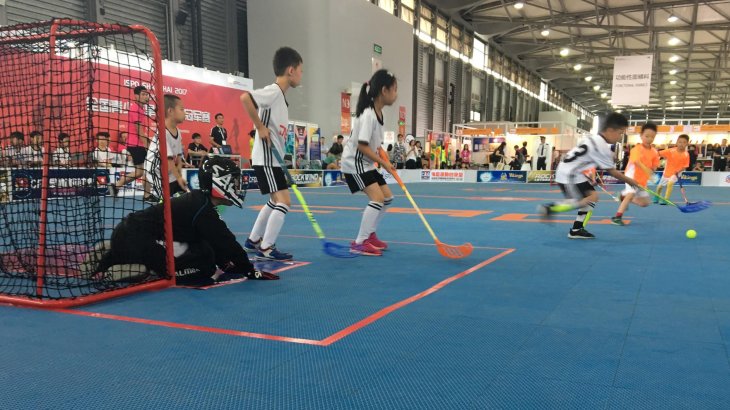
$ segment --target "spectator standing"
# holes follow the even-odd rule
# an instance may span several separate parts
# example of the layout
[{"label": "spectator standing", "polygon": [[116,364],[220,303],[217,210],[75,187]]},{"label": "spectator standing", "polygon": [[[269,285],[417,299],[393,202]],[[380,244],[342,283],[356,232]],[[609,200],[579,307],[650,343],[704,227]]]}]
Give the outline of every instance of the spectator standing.
[{"label": "spectator standing", "polygon": [[19,131],[15,131],[10,133],[10,143],[3,152],[2,159],[2,166],[15,167],[20,166],[22,162],[22,152],[25,142],[23,133]]},{"label": "spectator standing", "polygon": [[411,139],[406,154],[406,158],[405,169],[417,169],[417,163],[418,153],[415,139]]},{"label": "spectator standing", "polygon": [[103,131],[101,131],[96,134],[97,140],[97,145],[91,153],[91,159],[94,166],[107,168],[114,165],[117,155],[109,147],[110,133]]},{"label": "spectator standing", "polygon": [[42,146],[42,133],[38,131],[32,131],[30,134],[30,145],[24,146],[21,150],[21,161],[25,166],[34,167],[38,167],[42,165],[43,161],[44,150]]},{"label": "spectator standing", "polygon": [[214,116],[216,125],[212,127],[210,134],[211,142],[211,152],[225,154],[230,154],[230,152],[224,152],[224,146],[228,145],[227,140],[227,131],[224,127],[224,117],[222,113],[218,113]]},{"label": "spectator standing", "polygon": [[536,170],[546,170],[546,166],[547,156],[551,151],[549,146],[546,142],[546,136],[540,136],[540,143],[537,148],[535,154],[537,158],[536,166]]},{"label": "spectator standing", "polygon": [[467,169],[469,168],[470,164],[471,152],[469,148],[468,144],[464,144],[461,153],[461,158],[462,168]]},{"label": "spectator standing", "polygon": [[398,134],[396,143],[393,149],[393,161],[395,164],[396,169],[403,169],[405,165],[406,159],[406,147],[403,134]]},{"label": "spectator standing", "polygon": [[716,145],[713,154],[714,161],[713,162],[713,171],[725,171],[730,153],[730,148],[727,144],[727,139],[723,139],[720,145]]}]

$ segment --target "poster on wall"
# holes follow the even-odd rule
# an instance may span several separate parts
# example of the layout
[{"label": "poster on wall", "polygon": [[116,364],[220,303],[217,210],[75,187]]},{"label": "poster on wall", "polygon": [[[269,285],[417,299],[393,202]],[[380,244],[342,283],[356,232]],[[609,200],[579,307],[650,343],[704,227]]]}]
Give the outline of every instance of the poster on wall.
[{"label": "poster on wall", "polygon": [[463,182],[464,180],[465,172],[462,170],[430,170],[430,182]]},{"label": "poster on wall", "polygon": [[321,149],[320,130],[318,126],[314,124],[308,124],[309,155],[310,160],[321,160]]},{"label": "poster on wall", "polygon": [[302,159],[307,159],[307,152],[308,154],[307,145],[307,124],[295,124],[295,131],[296,153],[296,157]]}]

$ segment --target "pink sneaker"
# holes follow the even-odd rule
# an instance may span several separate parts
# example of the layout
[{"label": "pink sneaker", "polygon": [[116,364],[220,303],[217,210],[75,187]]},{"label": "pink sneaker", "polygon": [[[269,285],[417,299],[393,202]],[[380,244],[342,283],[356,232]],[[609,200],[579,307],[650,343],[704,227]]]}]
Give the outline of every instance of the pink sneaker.
[{"label": "pink sneaker", "polygon": [[388,248],[388,244],[380,240],[379,239],[374,231],[365,241],[365,243],[369,243],[370,244],[374,247],[380,250],[384,250]]},{"label": "pink sneaker", "polygon": [[352,253],[368,256],[382,256],[382,251],[378,249],[366,240],[366,241],[361,244],[357,244],[355,241],[351,242],[350,251]]}]

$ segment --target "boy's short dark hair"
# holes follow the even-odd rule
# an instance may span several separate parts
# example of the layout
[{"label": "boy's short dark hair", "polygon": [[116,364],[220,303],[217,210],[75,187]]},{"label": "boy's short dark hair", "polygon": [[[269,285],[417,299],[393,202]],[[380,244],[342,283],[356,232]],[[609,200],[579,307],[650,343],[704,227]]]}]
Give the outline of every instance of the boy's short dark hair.
[{"label": "boy's short dark hair", "polygon": [[42,133],[39,131],[33,131],[29,134],[31,138],[33,137],[38,136],[42,137]]},{"label": "boy's short dark hair", "polygon": [[178,96],[171,94],[165,94],[164,97],[164,102],[165,112],[170,109],[174,109],[177,105],[180,100],[182,100]]},{"label": "boy's short dark hair", "polygon": [[274,56],[273,63],[274,72],[277,77],[285,75],[286,71],[289,67],[298,67],[303,61],[301,56],[295,49],[288,47],[281,47],[276,52]]},{"label": "boy's short dark hair", "polygon": [[201,134],[199,133],[193,133],[192,135],[192,139],[201,138]]},{"label": "boy's short dark hair", "polygon": [[338,139],[343,139],[344,138],[343,135],[337,135],[337,139],[340,140]]},{"label": "boy's short dark hair", "polygon": [[216,113],[214,117],[214,119],[216,119],[220,116],[224,116],[223,115],[222,113]]},{"label": "boy's short dark hair", "polygon": [[139,95],[143,92],[144,92],[148,91],[146,87],[141,85],[140,86],[136,86],[134,89],[134,93],[135,95]]},{"label": "boy's short dark hair", "polygon": [[643,125],[642,124],[641,130],[642,134],[645,130],[651,130],[655,132],[655,134],[658,130],[658,128],[656,124],[651,122],[648,122]]},{"label": "boy's short dark hair", "polygon": [[98,131],[96,135],[97,139],[101,138],[106,139],[110,139],[110,135],[109,132],[104,131],[100,131],[99,133]]},{"label": "boy's short dark hair", "polygon": [[629,123],[627,118],[621,113],[611,112],[604,119],[600,130],[603,131],[609,128],[614,129],[618,129],[628,127]]},{"label": "boy's short dark hair", "polygon": [[689,142],[689,138],[690,139],[688,135],[686,134],[682,134],[677,137],[678,141],[680,139],[684,139],[688,142]]},{"label": "boy's short dark hair", "polygon": [[63,140],[71,138],[70,137],[70,135],[68,133],[62,132],[60,134],[59,132],[58,139],[59,141],[63,141]]},{"label": "boy's short dark hair", "polygon": [[21,139],[22,140],[24,139],[24,135],[22,132],[18,131],[14,131],[12,132],[11,132],[9,137],[12,139],[13,138]]}]

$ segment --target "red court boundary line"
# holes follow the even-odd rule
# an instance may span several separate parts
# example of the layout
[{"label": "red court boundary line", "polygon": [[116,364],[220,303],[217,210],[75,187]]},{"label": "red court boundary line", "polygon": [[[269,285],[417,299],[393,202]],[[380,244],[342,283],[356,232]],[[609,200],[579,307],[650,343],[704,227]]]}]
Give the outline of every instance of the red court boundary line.
[{"label": "red court boundary line", "polygon": [[440,290],[457,280],[469,275],[478,270],[508,255],[517,249],[511,248],[499,248],[504,250],[498,254],[444,280],[417,294],[384,308],[373,314],[321,340],[317,340],[282,336],[234,330],[230,329],[194,325],[126,316],[70,309],[56,309],[50,310],[55,312],[87,317],[112,320],[163,327],[225,335],[260,339],[283,342],[321,346],[328,346],[383,318],[391,313]]}]

